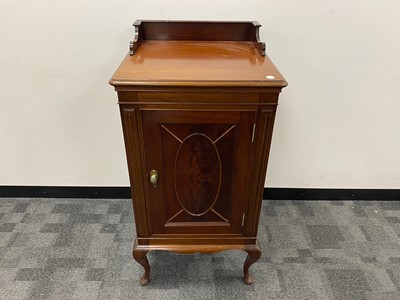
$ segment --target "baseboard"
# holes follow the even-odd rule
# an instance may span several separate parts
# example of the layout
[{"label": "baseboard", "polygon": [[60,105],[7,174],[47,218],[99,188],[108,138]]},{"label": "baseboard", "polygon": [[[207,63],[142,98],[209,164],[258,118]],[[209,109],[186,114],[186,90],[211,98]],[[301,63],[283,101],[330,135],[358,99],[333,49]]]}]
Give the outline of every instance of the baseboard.
[{"label": "baseboard", "polygon": [[128,187],[91,187],[63,186],[0,186],[0,198],[84,198],[107,199],[122,199],[131,197],[130,188]]},{"label": "baseboard", "polygon": [[322,188],[264,188],[264,199],[275,200],[375,200],[377,201],[382,200],[393,201],[400,200],[400,189],[344,189],[336,188],[338,189]]},{"label": "baseboard", "polygon": [[[400,200],[400,189],[338,189],[316,188],[264,188],[264,199],[273,200],[384,200],[393,201]],[[0,186],[0,198],[85,198],[108,199],[129,199],[131,195],[129,187],[87,187],[65,186]]]}]

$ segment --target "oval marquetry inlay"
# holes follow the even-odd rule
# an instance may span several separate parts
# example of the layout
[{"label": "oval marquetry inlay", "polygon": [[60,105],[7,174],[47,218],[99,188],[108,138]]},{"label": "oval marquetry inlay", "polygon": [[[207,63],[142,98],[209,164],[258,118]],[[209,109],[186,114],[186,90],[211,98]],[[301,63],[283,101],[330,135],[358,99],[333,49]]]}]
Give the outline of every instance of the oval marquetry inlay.
[{"label": "oval marquetry inlay", "polygon": [[176,195],[180,204],[185,211],[194,216],[200,216],[208,212],[213,206],[217,200],[221,184],[222,171],[221,162],[218,151],[211,139],[205,135],[200,133],[195,133],[186,137],[182,142],[177,152],[174,165],[174,182]]}]

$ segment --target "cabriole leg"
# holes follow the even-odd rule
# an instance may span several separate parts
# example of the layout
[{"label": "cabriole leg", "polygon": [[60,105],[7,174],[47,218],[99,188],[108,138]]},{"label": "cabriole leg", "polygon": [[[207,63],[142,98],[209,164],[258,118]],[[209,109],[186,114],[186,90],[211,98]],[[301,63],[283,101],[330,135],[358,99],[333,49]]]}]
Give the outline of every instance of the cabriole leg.
[{"label": "cabriole leg", "polygon": [[140,284],[143,286],[144,286],[148,285],[149,281],[150,271],[150,266],[147,257],[148,250],[142,249],[138,249],[135,244],[135,246],[133,250],[133,257],[144,269],[144,273],[140,280]]},{"label": "cabriole leg", "polygon": [[244,276],[244,280],[246,284],[250,285],[253,283],[253,279],[251,275],[249,273],[249,269],[251,265],[255,263],[259,259],[261,255],[261,251],[259,247],[258,242],[257,243],[257,244],[251,246],[247,248],[245,248],[245,250],[248,254],[243,267]]}]

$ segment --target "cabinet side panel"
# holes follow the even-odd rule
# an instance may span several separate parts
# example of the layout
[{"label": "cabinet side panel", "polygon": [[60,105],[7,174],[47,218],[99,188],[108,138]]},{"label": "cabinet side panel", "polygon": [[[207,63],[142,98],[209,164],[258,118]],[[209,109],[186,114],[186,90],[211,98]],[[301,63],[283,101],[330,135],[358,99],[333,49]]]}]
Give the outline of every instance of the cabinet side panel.
[{"label": "cabinet side panel", "polygon": [[137,236],[140,237],[148,237],[151,233],[151,228],[149,225],[149,217],[148,213],[150,209],[145,196],[147,193],[145,189],[144,178],[144,170],[143,166],[145,166],[143,154],[144,153],[141,133],[141,122],[140,113],[138,109],[122,106],[120,108],[125,144],[128,166],[131,189]]}]

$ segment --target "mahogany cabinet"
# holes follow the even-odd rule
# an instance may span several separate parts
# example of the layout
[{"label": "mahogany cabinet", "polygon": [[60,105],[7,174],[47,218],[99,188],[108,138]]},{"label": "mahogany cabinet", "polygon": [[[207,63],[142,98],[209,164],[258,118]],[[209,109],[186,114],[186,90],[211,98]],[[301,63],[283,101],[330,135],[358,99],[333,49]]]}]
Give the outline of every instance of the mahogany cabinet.
[{"label": "mahogany cabinet", "polygon": [[257,22],[201,22],[179,21],[135,21],[135,39],[130,45],[130,51],[116,71],[110,82],[118,94],[130,179],[137,236],[133,250],[133,257],[145,270],[140,282],[143,286],[149,283],[150,267],[146,254],[152,250],[166,250],[181,253],[201,252],[206,253],[232,249],[239,249],[248,252],[243,269],[245,282],[250,285],[253,281],[249,274],[249,267],[260,258],[261,253],[257,238],[257,231],[272,133],[279,92],[288,84],[265,53],[265,44],[259,41],[258,31],[260,26]]}]

